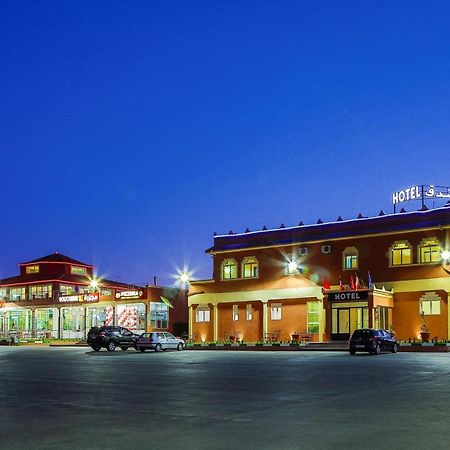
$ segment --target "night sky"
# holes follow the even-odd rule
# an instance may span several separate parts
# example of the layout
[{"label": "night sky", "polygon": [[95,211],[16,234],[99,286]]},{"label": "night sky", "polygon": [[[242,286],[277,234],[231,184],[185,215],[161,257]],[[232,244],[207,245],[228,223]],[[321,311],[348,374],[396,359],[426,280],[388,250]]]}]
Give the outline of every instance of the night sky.
[{"label": "night sky", "polygon": [[[391,193],[414,184],[449,185],[450,103],[450,3],[446,1],[130,1],[0,1],[0,173],[1,219],[0,279],[17,274],[17,264],[57,251],[99,267],[99,274],[122,282],[151,283],[155,274],[161,284],[171,285],[177,269],[187,265],[196,279],[211,277],[211,258],[203,252],[212,245],[213,233],[296,225],[301,219],[305,224],[363,215],[374,216],[382,209],[392,212]],[[406,209],[417,209],[421,205],[408,203]]]}]

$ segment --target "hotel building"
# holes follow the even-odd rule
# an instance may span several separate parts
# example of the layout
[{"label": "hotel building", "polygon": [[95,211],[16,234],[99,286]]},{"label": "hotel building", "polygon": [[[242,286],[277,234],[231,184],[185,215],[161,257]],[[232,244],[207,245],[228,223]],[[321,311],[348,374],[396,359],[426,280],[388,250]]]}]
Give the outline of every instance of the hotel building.
[{"label": "hotel building", "polygon": [[139,286],[95,277],[94,266],[76,260],[58,253],[19,264],[20,275],[0,280],[0,336],[16,335],[24,338],[31,337],[68,338],[83,339],[90,327],[105,325],[117,325],[125,327],[137,333],[155,330],[167,330],[179,335],[187,331],[187,312],[186,291],[158,286]]},{"label": "hotel building", "polygon": [[285,227],[215,236],[213,246],[206,251],[213,259],[213,275],[211,279],[192,282],[188,298],[190,335],[197,341],[215,341],[237,339],[249,342],[266,339],[291,340],[293,336],[317,341],[346,340],[355,328],[370,327],[394,330],[398,339],[419,339],[422,327],[428,327],[432,339],[450,339],[449,301],[450,283],[449,257],[450,243],[450,202],[444,207],[428,210],[426,206],[419,211],[388,214],[381,211],[379,216],[368,218],[359,215],[357,219],[343,221],[340,216],[335,222]]}]

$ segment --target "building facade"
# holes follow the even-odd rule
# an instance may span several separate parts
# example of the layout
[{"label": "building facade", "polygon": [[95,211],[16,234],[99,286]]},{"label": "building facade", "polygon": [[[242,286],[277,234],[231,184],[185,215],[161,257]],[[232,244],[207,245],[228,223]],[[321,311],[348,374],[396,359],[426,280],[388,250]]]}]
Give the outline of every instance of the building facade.
[{"label": "building facade", "polygon": [[123,326],[137,333],[155,330],[167,330],[180,334],[187,331],[187,311],[186,292],[182,290],[157,286],[138,286],[95,277],[95,267],[58,253],[53,254],[20,264],[20,275],[0,280],[0,335],[7,336],[16,335],[20,338],[34,337],[83,339],[91,327],[105,325],[118,325]]},{"label": "building facade", "polygon": [[311,225],[275,229],[215,236],[213,246],[206,251],[213,257],[213,279],[191,282],[188,300],[190,333],[195,341],[241,340],[250,342],[271,339],[286,341],[303,336],[314,341],[347,340],[354,329],[362,327],[376,327],[393,330],[399,339],[419,339],[421,329],[428,328],[432,339],[450,339],[450,314],[449,301],[450,283],[449,258],[450,208],[448,203],[445,207],[386,215],[382,211],[378,217],[366,218],[361,215],[356,219],[343,221],[339,216],[336,222]]}]

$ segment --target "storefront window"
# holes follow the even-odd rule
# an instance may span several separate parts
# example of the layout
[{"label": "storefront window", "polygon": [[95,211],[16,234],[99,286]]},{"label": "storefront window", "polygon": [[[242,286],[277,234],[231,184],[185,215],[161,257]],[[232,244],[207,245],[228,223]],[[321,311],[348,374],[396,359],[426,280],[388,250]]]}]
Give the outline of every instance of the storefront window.
[{"label": "storefront window", "polygon": [[117,324],[130,330],[134,331],[139,330],[144,331],[146,326],[146,322],[145,305],[141,303],[134,304],[117,305],[116,310]]},{"label": "storefront window", "polygon": [[54,326],[56,325],[55,317],[55,313],[53,308],[45,308],[41,309],[36,309],[35,312],[36,327],[36,331],[46,331],[50,332],[56,330],[56,326],[54,330]]},{"label": "storefront window", "polygon": [[157,302],[150,302],[150,324],[152,328],[164,329],[168,328],[169,313],[169,309],[167,305],[163,303]]},{"label": "storefront window", "polygon": [[8,293],[7,288],[0,288],[0,300],[4,301],[8,301]]},{"label": "storefront window", "polygon": [[70,308],[61,308],[62,320],[62,330],[65,331],[76,332],[80,332],[84,330],[84,312],[82,307],[74,307]]},{"label": "storefront window", "polygon": [[33,285],[29,287],[29,300],[42,299],[47,299],[52,297],[52,285]]},{"label": "storefront window", "polygon": [[114,326],[114,310],[113,306],[106,306],[102,307],[88,307],[86,314],[86,322],[87,324],[86,328],[89,329],[93,327],[110,326]]},{"label": "storefront window", "polygon": [[11,310],[6,312],[6,331],[29,331],[32,329],[31,316],[31,311],[24,309],[18,309],[16,310]]}]

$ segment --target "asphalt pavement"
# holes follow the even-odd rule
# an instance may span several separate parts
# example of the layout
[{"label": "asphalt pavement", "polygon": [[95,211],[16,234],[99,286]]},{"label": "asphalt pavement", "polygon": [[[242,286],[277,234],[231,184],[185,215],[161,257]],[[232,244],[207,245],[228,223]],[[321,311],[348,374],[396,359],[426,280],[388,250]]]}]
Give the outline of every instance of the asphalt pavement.
[{"label": "asphalt pavement", "polygon": [[248,352],[192,351],[137,354],[134,350],[95,353],[86,348],[52,348],[0,347],[0,449],[322,449],[448,449],[450,445],[450,354],[428,354],[408,353],[352,356],[341,352]]}]

